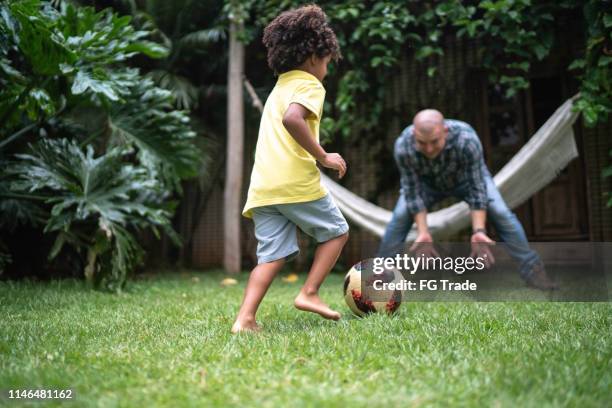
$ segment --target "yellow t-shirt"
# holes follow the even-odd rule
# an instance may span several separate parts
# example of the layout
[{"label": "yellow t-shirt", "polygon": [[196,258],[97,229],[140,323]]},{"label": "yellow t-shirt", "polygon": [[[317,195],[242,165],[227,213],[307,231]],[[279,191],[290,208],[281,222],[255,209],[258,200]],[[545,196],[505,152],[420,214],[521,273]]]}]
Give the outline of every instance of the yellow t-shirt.
[{"label": "yellow t-shirt", "polygon": [[252,218],[251,209],[256,207],[277,204],[304,202],[318,199],[328,194],[320,182],[320,174],[315,158],[299,145],[286,129],[282,122],[285,113],[291,103],[298,103],[312,112],[306,121],[313,137],[319,142],[319,126],[322,114],[325,90],[322,84],[315,76],[300,70],[293,70],[280,75],[274,88],[266,101],[260,125],[255,155],[255,162],[253,167],[247,201],[242,214],[246,217]]}]

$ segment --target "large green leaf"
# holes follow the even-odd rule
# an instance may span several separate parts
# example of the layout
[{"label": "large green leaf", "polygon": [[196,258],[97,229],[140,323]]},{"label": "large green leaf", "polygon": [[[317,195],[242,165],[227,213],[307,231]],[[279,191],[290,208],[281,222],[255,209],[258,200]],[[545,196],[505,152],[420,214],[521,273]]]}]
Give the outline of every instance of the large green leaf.
[{"label": "large green leaf", "polygon": [[131,52],[136,52],[141,53],[153,58],[162,58],[168,56],[169,50],[165,47],[160,44],[154,42],[148,41],[141,41],[130,44],[126,47],[126,51]]},{"label": "large green leaf", "polygon": [[189,118],[185,112],[172,110],[173,99],[170,92],[154,86],[150,79],[146,79],[133,89],[125,104],[115,105],[111,111],[109,124],[111,129],[114,144],[126,144],[137,147],[139,160],[154,174],[178,189],[180,179],[196,176],[199,167],[200,157],[193,143],[195,134],[189,125]]},{"label": "large green leaf", "polygon": [[81,70],[77,72],[72,84],[71,90],[73,94],[78,95],[89,91],[95,94],[101,94],[109,100],[112,101],[119,101],[119,95],[116,89],[117,88],[116,84],[110,81],[108,76],[103,71],[99,70],[95,73],[91,73],[84,70]]},{"label": "large green leaf", "polygon": [[179,40],[179,44],[183,46],[200,46],[200,47],[224,40],[225,40],[226,36],[225,30],[220,27],[212,27],[214,28],[209,28],[192,32],[185,35]]},{"label": "large green leaf", "polygon": [[[90,230],[94,235],[80,241],[90,250],[96,246],[96,231],[101,231],[109,242],[112,260],[101,273],[123,281],[139,262],[141,249],[130,233],[128,228],[158,227],[167,231],[172,238],[176,238],[169,221],[170,213],[158,205],[163,191],[159,182],[151,177],[146,169],[125,163],[121,149],[115,148],[96,158],[90,145],[84,152],[74,141],[66,139],[52,140],[47,139],[31,146],[32,153],[19,155],[20,162],[9,170],[20,179],[13,183],[12,190],[28,194],[35,193],[51,205],[51,214],[45,226],[45,232],[56,232],[67,235],[62,236],[78,235]],[[57,242],[52,252],[57,252],[64,242]]]},{"label": "large green leaf", "polygon": [[18,44],[19,48],[28,59],[32,70],[36,73],[42,75],[53,75],[60,72],[59,68],[60,64],[71,64],[75,62],[78,57],[64,45],[63,40],[53,29],[53,20],[41,18],[37,9],[43,6],[39,1],[29,0],[21,2],[13,2],[10,6],[10,11],[19,24],[18,33]]}]

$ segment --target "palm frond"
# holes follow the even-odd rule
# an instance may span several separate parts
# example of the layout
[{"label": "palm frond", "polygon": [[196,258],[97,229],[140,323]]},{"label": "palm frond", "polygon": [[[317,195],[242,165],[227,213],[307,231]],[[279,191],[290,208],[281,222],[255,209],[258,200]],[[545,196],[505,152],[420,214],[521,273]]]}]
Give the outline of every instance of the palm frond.
[{"label": "palm frond", "polygon": [[182,46],[198,47],[202,47],[225,40],[227,37],[225,30],[221,27],[214,27],[212,28],[204,29],[189,33],[185,35],[179,39],[179,44]]},{"label": "palm frond", "polygon": [[199,96],[199,88],[192,83],[188,78],[165,70],[153,70],[147,74],[158,86],[171,92],[172,92],[176,102],[176,106],[178,109],[191,110],[197,107]]}]

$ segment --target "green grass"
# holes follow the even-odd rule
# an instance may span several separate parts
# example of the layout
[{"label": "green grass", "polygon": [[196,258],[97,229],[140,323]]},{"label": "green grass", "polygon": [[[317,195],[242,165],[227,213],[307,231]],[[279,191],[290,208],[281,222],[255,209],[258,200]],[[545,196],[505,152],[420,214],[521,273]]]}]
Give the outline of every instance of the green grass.
[{"label": "green grass", "polygon": [[[257,319],[264,325],[264,333],[234,336],[228,332],[240,303],[247,274],[239,276],[240,285],[220,287],[221,273],[184,273],[147,278],[131,283],[127,293],[115,295],[86,290],[80,281],[0,282],[0,388],[5,393],[8,388],[73,388],[76,400],[66,406],[136,406],[276,406],[296,408],[302,406],[500,406],[609,406],[612,396],[611,304],[603,303],[404,303],[395,317],[377,315],[362,319],[351,317],[341,297],[342,276],[333,274],[325,283],[321,296],[345,315],[338,324],[294,309],[291,303],[304,277],[292,284],[276,280],[262,305]],[[2,397],[0,405],[15,406],[20,404]]]}]

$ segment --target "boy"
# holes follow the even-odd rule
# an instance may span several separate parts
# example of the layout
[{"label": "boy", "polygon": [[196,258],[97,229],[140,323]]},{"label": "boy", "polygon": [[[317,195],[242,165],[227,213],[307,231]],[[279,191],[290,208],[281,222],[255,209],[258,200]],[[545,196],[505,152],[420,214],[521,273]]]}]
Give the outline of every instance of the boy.
[{"label": "boy", "polygon": [[313,263],[305,283],[294,302],[296,308],[318,314],[327,319],[338,320],[341,315],[327,306],[318,296],[319,287],[335,263],[348,238],[348,224],[321,184],[317,161],[325,167],[337,170],[341,179],[346,171],[346,163],[339,154],[326,152],[319,144],[319,129],[325,93],[321,82],[327,73],[327,65],[331,59],[338,60],[340,53],[336,37],[329,25],[325,14],[318,6],[311,5],[281,13],[264,30],[263,42],[268,51],[268,64],[279,77],[275,87],[267,99],[261,121],[247,202],[243,211],[244,216],[253,218],[258,245],[257,250],[258,264],[251,273],[240,310],[232,329],[232,333],[261,330],[255,319],[257,308],[276,274],[288,260],[296,256],[299,250],[297,243],[296,226],[319,242]]}]

